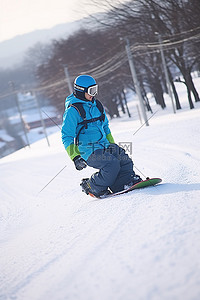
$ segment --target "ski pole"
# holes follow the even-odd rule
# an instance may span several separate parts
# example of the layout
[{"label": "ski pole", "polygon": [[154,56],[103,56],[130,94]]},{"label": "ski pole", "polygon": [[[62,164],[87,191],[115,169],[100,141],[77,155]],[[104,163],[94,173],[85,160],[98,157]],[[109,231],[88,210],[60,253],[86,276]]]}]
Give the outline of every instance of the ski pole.
[{"label": "ski pole", "polygon": [[38,191],[37,197],[51,182],[65,169],[66,165],[52,178],[39,192]]}]

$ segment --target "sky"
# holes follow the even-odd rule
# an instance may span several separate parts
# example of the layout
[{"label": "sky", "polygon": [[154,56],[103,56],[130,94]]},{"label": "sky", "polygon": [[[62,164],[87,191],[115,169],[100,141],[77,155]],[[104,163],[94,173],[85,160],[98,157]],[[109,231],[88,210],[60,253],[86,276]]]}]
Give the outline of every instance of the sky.
[{"label": "sky", "polygon": [[92,0],[31,0],[33,1],[25,0],[0,0],[0,42],[6,40],[10,39],[16,36],[36,30],[50,28],[58,24],[70,22],[80,19],[83,17],[95,12],[102,11],[100,8],[95,6]]}]

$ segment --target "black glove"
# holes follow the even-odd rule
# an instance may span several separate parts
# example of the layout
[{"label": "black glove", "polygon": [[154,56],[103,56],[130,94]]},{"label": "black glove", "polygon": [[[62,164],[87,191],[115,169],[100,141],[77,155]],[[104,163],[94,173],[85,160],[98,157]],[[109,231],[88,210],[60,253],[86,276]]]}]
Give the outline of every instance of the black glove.
[{"label": "black glove", "polygon": [[77,170],[83,170],[81,169],[86,168],[87,164],[85,160],[79,155],[77,156],[73,159],[73,161]]}]

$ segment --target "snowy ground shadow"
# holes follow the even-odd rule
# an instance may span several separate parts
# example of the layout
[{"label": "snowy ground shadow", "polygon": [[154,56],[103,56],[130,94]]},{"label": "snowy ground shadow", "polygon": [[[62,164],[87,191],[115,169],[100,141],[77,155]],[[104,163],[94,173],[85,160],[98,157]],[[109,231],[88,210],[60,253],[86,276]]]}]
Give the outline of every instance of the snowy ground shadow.
[{"label": "snowy ground shadow", "polygon": [[200,183],[190,183],[186,184],[174,183],[164,183],[154,187],[155,189],[156,187],[156,193],[160,192],[161,193],[170,194],[179,192],[196,191],[200,191]]},{"label": "snowy ground shadow", "polygon": [[146,188],[142,189],[137,189],[128,193],[125,193],[121,195],[99,199],[94,198],[89,202],[100,201],[100,200],[103,201],[103,200],[107,201],[118,198],[119,197],[125,197],[133,195],[133,193],[137,194],[138,193],[155,194],[153,195],[164,194],[171,194],[179,192],[196,191],[200,191],[200,183],[189,184],[171,183],[162,183],[154,186],[150,186]]}]

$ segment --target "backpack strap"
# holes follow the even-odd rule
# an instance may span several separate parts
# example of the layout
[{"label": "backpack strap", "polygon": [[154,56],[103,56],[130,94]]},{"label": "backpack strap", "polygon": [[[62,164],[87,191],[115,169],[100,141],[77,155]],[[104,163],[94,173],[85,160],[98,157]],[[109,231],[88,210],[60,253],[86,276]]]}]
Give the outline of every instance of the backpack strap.
[{"label": "backpack strap", "polygon": [[[85,116],[81,115],[81,111],[80,110],[80,115],[82,116],[83,120],[82,122],[78,123],[79,124],[83,124],[87,130],[88,125],[87,127],[88,122],[89,123],[95,122],[99,120],[102,121],[106,120],[105,119],[105,115],[104,110],[102,103],[98,100],[96,98],[96,105],[101,114],[99,117],[93,118],[92,118],[88,120],[85,115],[83,115]],[[74,103],[77,104],[81,104],[82,106],[82,103]],[[82,108],[83,110],[83,105]]]},{"label": "backpack strap", "polygon": [[82,103],[79,102],[69,105],[69,107],[74,107],[78,112],[80,116],[84,119],[86,118],[86,113],[84,108],[83,107]]},{"label": "backpack strap", "polygon": [[96,98],[96,103],[97,107],[102,115],[103,113],[104,115],[105,117],[104,110],[102,103],[97,99]]},{"label": "backpack strap", "polygon": [[90,123],[98,121],[98,120],[103,121],[105,120],[105,115],[103,106],[101,102],[97,99],[96,100],[96,105],[99,110],[101,114],[99,117],[89,119],[88,121],[86,118],[86,113],[84,107],[83,109],[83,104],[79,102],[74,103],[68,106],[71,107],[71,106],[73,107],[77,110],[79,114],[83,119],[83,121],[78,123],[78,125],[83,125],[79,130],[75,139],[75,144],[78,145],[78,142],[79,136],[83,128],[87,129],[88,127],[88,123]]}]

